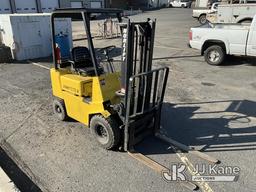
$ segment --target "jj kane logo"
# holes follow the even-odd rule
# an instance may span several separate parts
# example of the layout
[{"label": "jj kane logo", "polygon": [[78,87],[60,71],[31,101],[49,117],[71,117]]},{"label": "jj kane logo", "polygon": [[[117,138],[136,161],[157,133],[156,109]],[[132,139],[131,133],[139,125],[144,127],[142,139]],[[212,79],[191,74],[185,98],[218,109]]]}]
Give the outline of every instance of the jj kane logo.
[{"label": "jj kane logo", "polygon": [[[170,166],[170,170],[162,172],[162,176],[164,180],[168,182],[175,181],[206,181],[210,182],[208,181],[229,182],[233,182],[238,180],[240,171],[240,168],[236,166],[222,166],[214,165],[198,164],[193,167],[193,169],[189,168],[184,164],[173,164]],[[190,170],[190,172],[187,171]]]}]

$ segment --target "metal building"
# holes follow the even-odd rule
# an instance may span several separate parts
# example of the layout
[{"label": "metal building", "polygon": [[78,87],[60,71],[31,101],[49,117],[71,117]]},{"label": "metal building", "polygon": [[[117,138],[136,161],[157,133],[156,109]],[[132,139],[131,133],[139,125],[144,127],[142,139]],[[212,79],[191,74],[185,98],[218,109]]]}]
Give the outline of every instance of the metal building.
[{"label": "metal building", "polygon": [[105,6],[105,0],[0,0],[0,14],[17,13],[47,13],[51,12],[56,8],[64,8],[69,7],[78,8],[82,7],[95,8],[104,8]]},{"label": "metal building", "polygon": [[106,3],[104,2],[107,0],[60,0],[60,6],[63,7],[67,7],[78,8],[82,7],[93,8],[102,8],[106,7]]},{"label": "metal building", "polygon": [[169,0],[106,0],[106,4],[105,2],[106,7],[117,8],[129,9],[148,8],[155,8],[160,7],[166,5],[167,5]]}]

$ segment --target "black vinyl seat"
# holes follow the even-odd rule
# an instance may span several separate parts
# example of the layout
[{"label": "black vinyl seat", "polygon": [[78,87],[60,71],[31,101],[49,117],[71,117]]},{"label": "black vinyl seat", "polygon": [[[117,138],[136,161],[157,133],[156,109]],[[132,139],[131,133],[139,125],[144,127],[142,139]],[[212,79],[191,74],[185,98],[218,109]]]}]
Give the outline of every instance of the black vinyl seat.
[{"label": "black vinyl seat", "polygon": [[[86,47],[74,47],[71,52],[72,56],[73,64],[73,68],[79,73],[87,75],[95,75],[95,68],[94,68],[90,53],[89,49]],[[98,73],[99,75],[103,73],[103,68],[99,67],[98,69]]]}]

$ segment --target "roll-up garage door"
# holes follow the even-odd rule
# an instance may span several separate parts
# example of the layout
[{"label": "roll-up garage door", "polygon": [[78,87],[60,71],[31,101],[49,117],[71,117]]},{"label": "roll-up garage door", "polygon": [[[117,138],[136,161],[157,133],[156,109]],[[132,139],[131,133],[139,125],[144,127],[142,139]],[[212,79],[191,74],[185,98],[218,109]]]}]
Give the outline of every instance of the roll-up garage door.
[{"label": "roll-up garage door", "polygon": [[83,6],[83,5],[82,1],[73,1],[75,2],[71,2],[71,8],[82,8]]},{"label": "roll-up garage door", "polygon": [[9,0],[0,0],[0,14],[4,14],[3,13],[7,14],[12,12],[11,9],[11,8]]},{"label": "roll-up garage door", "polygon": [[16,9],[17,13],[37,13],[38,11],[37,12],[37,7],[36,0],[15,0]]},{"label": "roll-up garage door", "polygon": [[102,2],[100,1],[93,1],[91,2],[90,3],[90,7],[92,8],[99,9],[97,8],[102,8]]},{"label": "roll-up garage door", "polygon": [[42,13],[43,12],[51,12],[57,8],[59,8],[59,0],[41,0]]}]

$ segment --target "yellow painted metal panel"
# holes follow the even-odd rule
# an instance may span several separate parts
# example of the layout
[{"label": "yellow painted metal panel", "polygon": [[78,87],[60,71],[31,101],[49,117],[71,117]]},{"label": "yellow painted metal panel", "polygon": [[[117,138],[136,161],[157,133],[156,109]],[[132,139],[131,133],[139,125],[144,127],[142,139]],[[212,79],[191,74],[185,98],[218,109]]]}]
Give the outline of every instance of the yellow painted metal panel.
[{"label": "yellow painted metal panel", "polygon": [[[52,83],[53,95],[60,98],[64,100],[67,113],[70,117],[88,126],[89,125],[90,117],[95,114],[101,114],[105,117],[111,116],[111,113],[105,109],[103,103],[106,101],[110,101],[112,105],[120,102],[120,98],[116,96],[115,92],[120,90],[120,86],[119,73],[104,74],[98,77],[90,77],[82,76],[77,74],[73,74],[68,70],[59,70],[51,69],[51,77]],[[89,100],[88,97],[92,97]]]},{"label": "yellow painted metal panel", "polygon": [[73,74],[66,74],[61,76],[61,87],[63,91],[66,91],[72,94],[80,96],[83,96],[84,88],[84,84],[87,83],[87,84],[93,81],[91,77],[83,77]]}]

